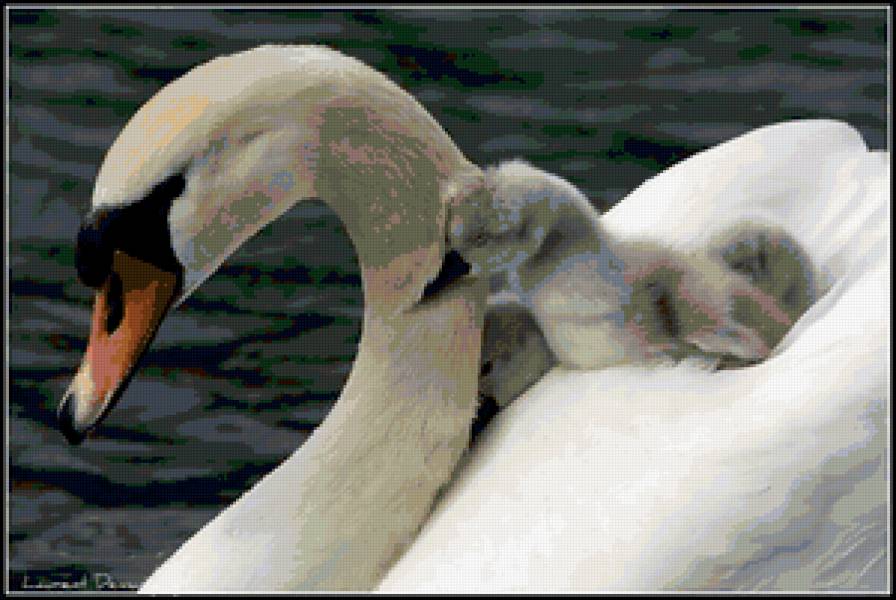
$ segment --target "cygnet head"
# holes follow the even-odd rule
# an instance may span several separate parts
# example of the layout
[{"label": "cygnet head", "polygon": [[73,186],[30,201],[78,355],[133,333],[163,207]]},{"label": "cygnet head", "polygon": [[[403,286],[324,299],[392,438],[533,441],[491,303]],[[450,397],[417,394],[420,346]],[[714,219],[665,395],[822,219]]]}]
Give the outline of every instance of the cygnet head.
[{"label": "cygnet head", "polygon": [[480,206],[469,203],[469,214],[460,215],[453,222],[449,230],[450,245],[471,265],[473,274],[481,272],[491,274],[514,270],[523,262],[536,254],[560,221],[568,217],[580,222],[593,223],[598,214],[588,200],[576,187],[563,179],[536,168],[521,160],[514,160],[486,170],[486,186],[490,205]]},{"label": "cygnet head", "polygon": [[642,341],[646,354],[662,350],[665,356],[680,357],[691,354],[698,354],[719,359],[719,368],[740,367],[766,359],[794,324],[818,297],[817,277],[811,260],[796,240],[781,227],[751,221],[733,225],[716,234],[704,250],[688,253],[668,252],[658,253],[649,244],[643,249],[633,248],[626,258],[626,275],[632,290],[626,321],[632,331],[643,333]]},{"label": "cygnet head", "polygon": [[714,237],[710,242],[708,254],[748,282],[752,293],[733,295],[730,312],[733,319],[754,329],[770,348],[776,346],[791,327],[819,297],[821,292],[813,262],[798,242],[780,226],[751,222],[732,226]]}]

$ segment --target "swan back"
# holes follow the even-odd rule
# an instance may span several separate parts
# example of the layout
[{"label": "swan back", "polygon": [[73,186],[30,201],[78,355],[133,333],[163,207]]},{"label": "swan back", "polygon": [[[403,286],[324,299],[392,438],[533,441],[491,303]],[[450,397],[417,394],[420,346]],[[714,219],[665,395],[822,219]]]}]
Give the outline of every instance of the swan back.
[{"label": "swan back", "polygon": [[845,123],[826,120],[810,120],[781,123],[761,128],[693,156],[645,182],[603,216],[601,222],[610,232],[622,232],[629,237],[642,236],[680,248],[705,248],[719,232],[753,220],[757,224],[781,227],[810,255],[821,271],[823,288],[862,265],[864,257],[877,255],[881,241],[886,239],[887,205],[873,201],[885,194],[889,179],[889,156],[883,152],[869,152],[860,134]]},{"label": "swan back", "polygon": [[842,564],[864,539],[882,540],[871,532],[886,523],[887,468],[884,453],[887,429],[889,297],[889,155],[867,151],[858,134],[843,123],[794,122],[762,129],[693,157],[646,183],[605,215],[617,235],[638,235],[684,249],[705,244],[721,228],[755,215],[794,234],[827,279],[828,292],[797,322],[775,356],[750,368],[710,373],[686,363],[665,370],[633,365],[583,372],[555,368],[494,419],[416,541],[381,583],[381,591],[570,591],[854,587],[872,564],[850,571]]}]

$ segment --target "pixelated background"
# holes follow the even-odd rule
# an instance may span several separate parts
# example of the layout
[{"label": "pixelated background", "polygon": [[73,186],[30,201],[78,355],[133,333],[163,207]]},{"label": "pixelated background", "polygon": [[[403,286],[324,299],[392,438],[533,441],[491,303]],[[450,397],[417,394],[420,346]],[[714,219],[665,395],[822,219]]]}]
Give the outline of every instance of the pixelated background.
[{"label": "pixelated background", "polygon": [[645,179],[696,152],[758,126],[793,118],[826,117],[844,120],[859,129],[872,149],[886,148],[887,50],[886,11],[867,11],[329,11],[9,11],[9,352],[10,586],[15,590],[41,578],[71,581],[102,573],[124,586],[137,585],[178,546],[297,447],[327,413],[350,370],[360,332],[362,303],[359,270],[339,220],[322,204],[298,206],[248,243],[166,321],[119,405],[85,444],[71,448],[55,428],[55,408],[86,347],[92,292],[76,280],[72,251],[79,220],[88,210],[94,179],[107,149],[132,114],[163,85],[210,58],[265,44],[327,44],[379,69],[418,98],[473,162],[483,166],[519,156],[578,185],[604,211]]}]

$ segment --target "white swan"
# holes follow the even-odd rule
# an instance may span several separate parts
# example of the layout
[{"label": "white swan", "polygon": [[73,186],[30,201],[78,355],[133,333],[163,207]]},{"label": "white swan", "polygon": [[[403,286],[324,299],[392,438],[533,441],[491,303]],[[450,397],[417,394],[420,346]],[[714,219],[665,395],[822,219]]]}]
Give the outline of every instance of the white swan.
[{"label": "white swan", "polygon": [[[170,304],[186,296],[249,236],[301,198],[321,196],[344,221],[362,266],[365,298],[364,332],[353,372],[330,416],[301,449],[192,538],[147,581],[142,591],[237,589],[331,589],[372,587],[415,535],[439,487],[447,481],[466,442],[473,409],[485,288],[472,278],[448,277],[419,303],[427,283],[436,278],[446,252],[445,235],[489,203],[481,172],[464,159],[437,124],[411,99],[383,77],[335,52],[305,48],[263,48],[208,63],[165,88],[134,117],[108,154],[93,195],[97,218],[79,239],[79,267],[84,280],[100,288],[86,358],[60,410],[64,425],[75,439],[102,417]],[[663,548],[638,537],[627,547],[597,536],[593,548],[583,547],[581,536],[623,521],[631,503],[615,504],[634,463],[655,467],[668,432],[693,440],[681,415],[709,409],[703,396],[684,407],[664,399],[670,422],[650,418],[655,403],[622,393],[627,385],[635,392],[674,380],[714,393],[748,375],[696,375],[679,369],[632,380],[628,370],[573,374],[555,371],[498,418],[497,426],[444,498],[435,517],[383,582],[383,589],[543,589],[663,586],[668,579],[613,579],[599,561],[616,560],[612,573],[635,573],[664,559]],[[606,216],[619,235],[642,234],[680,245],[704,243],[693,231],[681,226],[681,237],[654,229],[638,230],[637,210],[621,206]],[[854,132],[836,123],[794,125],[794,136],[803,129],[864,161],[864,149]],[[650,494],[665,473],[634,478],[631,489],[641,493],[648,520],[666,515]],[[516,475],[551,470],[562,479],[550,482],[563,501],[539,505],[546,496],[541,484],[529,490]],[[609,494],[600,486],[562,474],[591,467],[614,483]],[[836,282],[844,272],[821,245],[807,246]],[[810,474],[820,459],[806,462],[797,457],[769,473]],[[170,249],[150,236],[158,222],[170,226]],[[753,445],[722,447],[729,457],[757,451]],[[707,193],[694,203],[705,214],[719,198]],[[604,433],[616,463],[595,461],[597,446],[605,457]],[[742,217],[744,198],[735,194],[725,206]],[[870,361],[868,390],[878,392],[881,380]],[[855,439],[837,435],[823,450],[846,447]],[[698,552],[685,557],[672,541],[673,558],[691,565]],[[630,434],[639,428],[661,434],[653,441]],[[833,424],[830,406],[811,424]],[[847,183],[879,176],[879,164],[863,178],[842,175]],[[683,187],[694,180],[674,180],[682,165],[663,175]],[[824,193],[820,206],[844,207]],[[584,525],[580,535],[563,527],[568,522]],[[804,189],[830,191],[813,179]],[[716,456],[720,449],[705,442],[706,456]],[[638,208],[638,192],[622,203]],[[777,210],[770,220],[791,225]],[[773,137],[787,139],[792,133],[783,127]],[[864,311],[863,318],[878,319],[880,312]],[[868,402],[867,390],[858,390],[859,402]],[[745,482],[731,487],[737,500]],[[743,143],[730,160],[743,159]],[[172,273],[171,264],[183,265],[183,274]],[[727,400],[733,410],[747,400]],[[617,545],[628,553],[606,555]],[[764,365],[780,365],[785,354]],[[641,518],[627,531],[639,532]],[[642,407],[642,422],[631,410]]]},{"label": "white swan", "polygon": [[658,370],[630,365],[586,372],[556,368],[495,418],[431,515],[417,539],[381,582],[382,591],[470,592],[707,589],[882,589],[888,587],[887,441],[890,424],[888,372],[890,272],[889,251],[889,153],[868,152],[859,134],[845,124],[827,121],[803,121],[765,127],[690,158],[646,182],[600,219],[614,236],[647,238],[683,251],[706,246],[717,232],[746,219],[782,226],[803,247],[819,269],[826,294],[803,315],[765,362],[750,368],[712,373],[687,365]]},{"label": "white swan", "polygon": [[331,414],[298,451],[181,547],[145,584],[143,590],[370,589],[416,533],[438,490],[449,478],[468,441],[474,409],[486,285],[453,268],[444,227],[460,218],[453,211],[476,191],[483,174],[465,159],[438,124],[413,99],[383,75],[340,53],[315,47],[264,47],[208,62],[165,87],[137,112],[108,152],[96,181],[92,214],[79,235],[78,266],[83,281],[99,288],[88,347],[82,364],[58,411],[68,439],[76,442],[109,410],[170,305],[183,299],[246,239],[301,199],[320,197],[340,216],[355,247],[361,267],[365,301],[363,333],[352,372]]}]

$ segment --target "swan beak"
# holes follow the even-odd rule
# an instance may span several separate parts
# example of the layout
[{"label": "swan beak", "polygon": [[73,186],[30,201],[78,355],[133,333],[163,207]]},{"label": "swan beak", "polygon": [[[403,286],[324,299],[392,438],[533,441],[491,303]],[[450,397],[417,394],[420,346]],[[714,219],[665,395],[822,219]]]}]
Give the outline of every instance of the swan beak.
[{"label": "swan beak", "polygon": [[120,251],[115,251],[110,275],[96,295],[88,344],[81,366],[60,403],[57,414],[60,428],[70,444],[78,444],[112,407],[124,389],[138,361],[154,337],[160,324],[176,296],[179,286],[179,276]]}]

